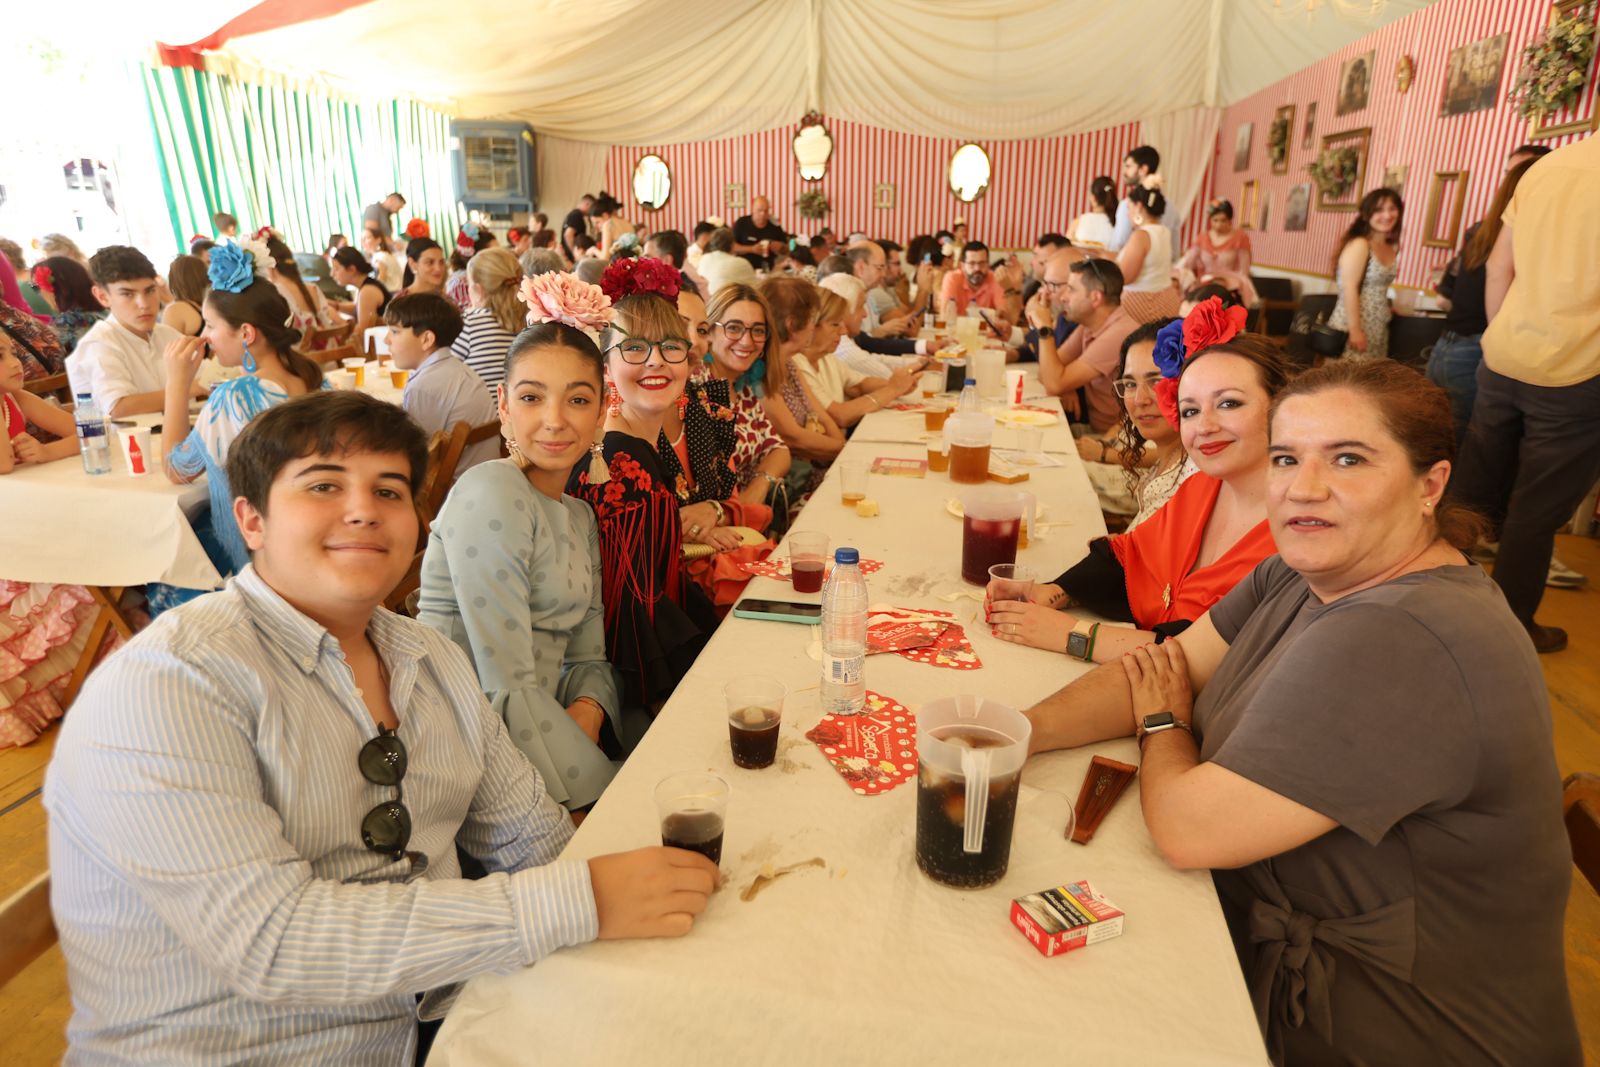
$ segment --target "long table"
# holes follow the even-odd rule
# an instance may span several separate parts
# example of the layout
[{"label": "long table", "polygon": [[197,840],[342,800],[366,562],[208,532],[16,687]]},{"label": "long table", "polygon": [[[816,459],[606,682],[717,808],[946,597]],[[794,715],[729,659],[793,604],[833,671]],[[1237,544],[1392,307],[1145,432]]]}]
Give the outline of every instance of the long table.
[{"label": "long table", "polygon": [[[1050,1063],[1233,1064],[1266,1062],[1264,1047],[1208,874],[1171,870],[1157,853],[1140,818],[1136,781],[1086,847],[1062,839],[1067,815],[1094,752],[1137,763],[1131,739],[1036,757],[1025,767],[1009,871],[996,886],[974,892],[939,887],[920,873],[913,858],[915,780],[875,797],[854,794],[803,734],[819,720],[818,665],[808,654],[811,627],[729,616],[571,842],[564,857],[580,859],[660,842],[651,790],[670,772],[709,769],[731,783],[720,890],[686,939],[595,943],[564,951],[517,973],[476,978],[463,989],[432,1050],[431,1067],[585,1063]],[[918,479],[872,474],[868,494],[882,505],[879,518],[863,518],[840,505],[837,464],[795,524],[886,564],[867,578],[872,602],[956,611],[984,667],[960,672],[878,654],[867,661],[867,687],[914,708],[940,696],[972,691],[1024,708],[1088,669],[1057,654],[1004,643],[989,635],[975,591],[959,578],[961,523],[946,507],[960,492],[942,473]],[[1123,936],[1058,958],[1043,958],[1008,922],[1009,901],[1025,893],[1085,878],[1128,913]],[[1073,453],[1022,483],[1046,505],[1043,527],[1019,557],[1051,577],[1079,558],[1105,528],[1084,468]],[[789,686],[777,764],[756,772],[732,765],[721,685],[750,671],[775,675]],[[842,462],[923,456],[922,445],[894,443],[901,412],[870,415],[843,452]],[[827,864],[790,873],[747,902],[740,896],[764,865],[782,866],[817,857]],[[786,583],[757,577],[745,595],[797,599]]]}]

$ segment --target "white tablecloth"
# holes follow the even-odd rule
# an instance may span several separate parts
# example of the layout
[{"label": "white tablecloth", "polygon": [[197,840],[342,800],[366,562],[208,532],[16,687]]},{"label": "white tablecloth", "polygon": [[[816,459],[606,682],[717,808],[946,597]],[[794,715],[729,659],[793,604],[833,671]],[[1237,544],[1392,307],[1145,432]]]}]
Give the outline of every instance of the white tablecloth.
[{"label": "white tablecloth", "polygon": [[[17,581],[64,583],[117,587],[159,581],[185,589],[213,589],[221,580],[192,529],[190,518],[202,514],[208,497],[204,477],[188,485],[173,485],[159,469],[141,478],[129,477],[112,427],[112,472],[98,476],[87,475],[78,456],[45,464],[20,467],[0,479],[0,578]],[[399,405],[402,392],[393,387],[386,365],[367,364],[364,392]],[[131,420],[147,427],[162,420],[159,414],[136,415]]]},{"label": "white tablecloth", "polygon": [[[687,939],[596,943],[558,953],[528,970],[469,982],[443,1028],[429,1060],[431,1067],[493,1067],[528,1064],[907,1063],[1262,1063],[1265,1052],[1209,876],[1171,870],[1154,850],[1141,819],[1135,782],[1086,848],[1062,840],[1065,820],[1093,753],[1085,750],[1038,756],[1026,766],[1009,873],[989,890],[961,891],[938,886],[919,873],[913,857],[915,781],[875,798],[853,794],[803,734],[820,719],[816,662],[807,656],[810,627],[729,617],[571,843],[567,858],[584,858],[659,842],[651,789],[667,773],[708,768],[732,784],[719,891]],[[940,474],[920,480],[873,474],[868,493],[882,504],[882,516],[867,520],[841,507],[835,471],[803,512],[796,529],[829,531],[832,548],[846,543],[887,566],[867,578],[873,602],[949,609],[938,595],[971,590],[959,577],[961,523],[944,506],[960,490]],[[912,707],[951,693],[977,692],[1025,707],[1087,669],[1060,655],[999,642],[976,620],[977,600],[953,603],[985,667],[963,673],[880,654],[868,660],[867,685]],[[1009,901],[1020,894],[1085,878],[1128,913],[1125,935],[1064,957],[1045,959],[1008,922]],[[1041,532],[1020,555],[1048,578],[1079,558],[1104,526],[1083,467],[1073,458],[1019,486],[1040,495],[1057,526]],[[790,686],[777,765],[758,772],[731,764],[721,685],[752,670],[776,675]],[[829,864],[786,876],[746,903],[738,896],[765,863],[786,864],[815,857]],[[857,432],[845,459],[920,455],[918,446],[872,443]],[[799,599],[785,583],[756,578],[747,595]],[[1096,747],[1113,758],[1137,762],[1136,746],[1129,739]],[[874,414],[861,429],[871,432],[896,415]]]}]

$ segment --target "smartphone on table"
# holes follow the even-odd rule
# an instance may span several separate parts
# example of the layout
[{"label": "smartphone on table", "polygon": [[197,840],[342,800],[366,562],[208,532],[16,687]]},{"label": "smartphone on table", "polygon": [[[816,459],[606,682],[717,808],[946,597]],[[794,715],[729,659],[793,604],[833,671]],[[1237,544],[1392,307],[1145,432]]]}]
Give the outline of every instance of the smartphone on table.
[{"label": "smartphone on table", "polygon": [[739,601],[733,609],[733,615],[745,618],[815,625],[821,623],[821,604],[783,601],[754,598],[746,598]]}]

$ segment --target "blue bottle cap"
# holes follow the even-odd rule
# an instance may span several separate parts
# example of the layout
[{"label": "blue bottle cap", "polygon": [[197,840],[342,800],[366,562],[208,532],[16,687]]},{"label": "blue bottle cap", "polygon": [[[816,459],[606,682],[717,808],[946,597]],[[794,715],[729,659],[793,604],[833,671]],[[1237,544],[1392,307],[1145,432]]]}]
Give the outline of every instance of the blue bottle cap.
[{"label": "blue bottle cap", "polygon": [[849,564],[853,565],[859,563],[859,553],[857,549],[852,547],[841,547],[836,549],[835,554],[835,562],[838,564]]},{"label": "blue bottle cap", "polygon": [[84,393],[75,394],[76,400],[80,402],[89,400],[93,397],[91,393],[86,392]]},{"label": "blue bottle cap", "polygon": [[965,378],[965,385],[969,385],[976,386],[976,379],[971,377]]}]

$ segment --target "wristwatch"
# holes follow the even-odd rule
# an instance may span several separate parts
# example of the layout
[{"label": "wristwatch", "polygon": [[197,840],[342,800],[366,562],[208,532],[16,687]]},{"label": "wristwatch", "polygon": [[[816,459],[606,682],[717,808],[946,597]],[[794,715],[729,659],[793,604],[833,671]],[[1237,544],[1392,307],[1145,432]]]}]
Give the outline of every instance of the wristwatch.
[{"label": "wristwatch", "polygon": [[1078,620],[1074,625],[1067,641],[1065,652],[1068,656],[1087,662],[1091,661],[1099,624]]},{"label": "wristwatch", "polygon": [[1138,739],[1141,749],[1145,740],[1149,735],[1174,729],[1180,729],[1192,733],[1192,729],[1189,723],[1177,719],[1171,711],[1161,711],[1143,717],[1139,724]]}]

